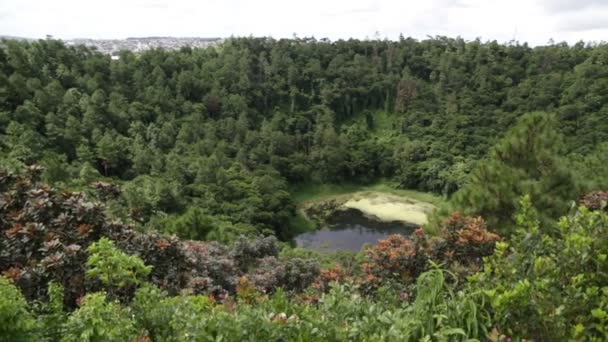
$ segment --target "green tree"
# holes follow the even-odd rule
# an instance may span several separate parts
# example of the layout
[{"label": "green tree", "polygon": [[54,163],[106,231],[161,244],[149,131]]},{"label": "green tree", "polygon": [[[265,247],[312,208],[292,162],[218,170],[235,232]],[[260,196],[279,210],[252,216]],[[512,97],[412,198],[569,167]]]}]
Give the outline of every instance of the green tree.
[{"label": "green tree", "polygon": [[128,140],[124,137],[113,132],[106,132],[99,140],[96,145],[96,155],[102,168],[103,174],[107,177],[111,172],[116,172],[120,173],[125,171],[119,169],[122,163],[126,161],[128,154],[127,150],[128,146]]},{"label": "green tree", "polygon": [[119,289],[126,286],[139,285],[142,281],[152,270],[152,266],[146,266],[141,259],[127,254],[117,249],[112,241],[104,237],[89,246],[87,250],[89,254],[89,257],[86,264],[88,268],[86,275],[92,278],[97,278],[105,285],[110,287]]},{"label": "green tree", "polygon": [[213,219],[205,213],[202,209],[195,207],[191,207],[182,215],[175,219],[172,223],[172,230],[179,236],[186,239],[199,240],[206,240],[207,235],[215,226]]},{"label": "green tree", "polygon": [[525,115],[493,148],[488,158],[480,162],[472,172],[466,185],[456,193],[451,201],[452,206],[468,215],[480,215],[488,220],[490,227],[507,232],[514,224],[514,216],[519,198],[525,194],[529,195],[544,222],[556,219],[562,213],[567,211],[569,202],[577,196],[577,187],[573,175],[565,166],[560,156],[562,146],[562,138],[557,130],[555,116],[545,113],[533,113]]},{"label": "green tree", "polygon": [[142,222],[147,222],[158,210],[167,213],[177,212],[183,208],[183,197],[180,188],[176,182],[159,177],[154,177],[146,175],[142,175],[127,183],[123,189],[123,194],[127,205],[133,214],[133,218]]}]

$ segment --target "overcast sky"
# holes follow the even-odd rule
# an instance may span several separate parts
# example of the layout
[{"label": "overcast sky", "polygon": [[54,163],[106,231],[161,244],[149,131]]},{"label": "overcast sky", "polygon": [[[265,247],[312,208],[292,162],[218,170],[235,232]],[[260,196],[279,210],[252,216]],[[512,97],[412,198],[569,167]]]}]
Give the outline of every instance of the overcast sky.
[{"label": "overcast sky", "polygon": [[244,36],[271,36],[276,38],[293,36],[337,39],[375,37],[396,39],[400,33],[407,37],[424,38],[428,35],[460,36],[468,40],[478,38],[506,42],[514,39],[534,45],[546,44],[551,37],[557,42],[596,41],[608,40],[608,0],[382,0],[260,0],[254,1],[236,0],[0,0],[0,34],[36,38],[50,34],[58,38],[119,38],[149,36],[213,37]]}]

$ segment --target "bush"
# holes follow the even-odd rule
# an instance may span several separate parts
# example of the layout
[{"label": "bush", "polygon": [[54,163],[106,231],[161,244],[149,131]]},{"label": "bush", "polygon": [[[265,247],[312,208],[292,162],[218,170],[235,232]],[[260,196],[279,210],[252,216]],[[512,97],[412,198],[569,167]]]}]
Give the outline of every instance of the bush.
[{"label": "bush", "polygon": [[363,269],[366,274],[364,279],[370,283],[381,282],[391,279],[406,283],[410,283],[414,281],[418,275],[426,269],[427,265],[427,256],[425,252],[417,248],[419,246],[411,240],[401,235],[392,235],[385,239],[379,241],[377,245],[366,250],[365,254],[366,262],[362,265]]},{"label": "bush", "polygon": [[608,229],[608,214],[601,211],[592,212],[582,206],[575,215],[562,218],[554,227],[541,226],[530,201],[525,198],[520,201],[520,213],[517,218],[519,229],[509,243],[503,242],[497,243],[495,254],[485,259],[485,271],[471,278],[473,288],[481,288],[487,296],[492,310],[497,329],[507,335],[530,338],[536,340],[606,340],[608,336],[605,328],[607,307],[608,279]]},{"label": "bush", "polygon": [[444,240],[442,248],[438,248],[438,252],[443,252],[443,258],[450,259],[466,264],[481,264],[481,258],[493,254],[495,244],[500,238],[495,234],[488,231],[484,220],[480,217],[469,217],[463,216],[457,212],[452,214],[449,218],[445,220],[441,228],[441,235]]},{"label": "bush", "polygon": [[438,263],[449,269],[456,271],[458,278],[463,279],[468,275],[479,270],[482,263],[482,258],[492,254],[495,244],[499,239],[498,235],[487,231],[484,220],[480,217],[475,218],[463,216],[458,213],[453,213],[443,224],[440,231],[441,237],[429,240],[423,230],[418,228],[410,238],[399,235],[392,235],[369,248],[365,252],[365,261],[362,265],[363,275],[360,281],[368,291],[378,288],[381,284],[386,285],[387,282],[392,282],[401,287],[411,285],[421,273],[427,271],[433,263]]},{"label": "bush", "polygon": [[79,342],[86,341],[95,342],[129,341],[137,337],[138,333],[135,323],[132,319],[130,311],[121,307],[118,302],[107,302],[105,293],[92,293],[83,298],[81,303],[81,307],[71,315],[65,325],[64,335],[60,341],[65,342],[77,341]]},{"label": "bush", "polygon": [[146,266],[141,259],[126,254],[115,247],[114,243],[107,238],[103,237],[97,242],[90,245],[87,250],[90,255],[86,264],[88,268],[86,274],[88,277],[99,278],[104,285],[119,288],[127,286],[140,284],[142,279],[146,277],[150,272],[152,268],[151,266]]},{"label": "bush", "polygon": [[131,307],[138,327],[144,330],[149,337],[154,341],[165,341],[175,334],[170,323],[177,308],[175,303],[179,301],[179,297],[169,298],[167,293],[156,287],[147,285],[142,287],[137,290]]},{"label": "bush", "polygon": [[7,341],[31,341],[36,340],[36,322],[28,310],[28,305],[18,288],[11,284],[7,278],[0,276],[0,340]]},{"label": "bush", "polygon": [[[307,286],[315,275],[315,264],[304,260],[287,263],[278,259],[272,262],[276,267],[278,278],[264,279],[265,275],[275,277],[263,263],[265,257],[275,258],[278,254],[277,240],[273,237],[241,239],[231,248],[214,242],[210,243],[180,240],[175,237],[162,236],[154,232],[144,234],[134,231],[131,226],[109,218],[103,204],[91,201],[82,193],[59,191],[47,185],[36,182],[42,169],[31,166],[26,174],[16,175],[0,171],[0,272],[7,274],[20,289],[28,300],[45,299],[49,282],[54,281],[63,286],[67,310],[75,308],[77,300],[91,290],[106,290],[109,294],[126,302],[132,298],[136,286],[146,279],[172,295],[185,291],[191,293],[211,293],[235,292],[238,277],[256,274],[257,285],[269,293],[281,285],[293,291]],[[118,193],[111,184],[104,183],[94,187],[112,197]],[[90,267],[87,278],[85,274],[87,259]]]},{"label": "bush", "polygon": [[64,288],[59,284],[53,281],[49,283],[47,292],[48,302],[34,302],[37,304],[36,311],[39,316],[38,320],[41,332],[45,339],[51,341],[57,341],[63,334],[62,328],[68,317],[68,313],[64,311]]},{"label": "bush", "polygon": [[579,205],[584,206],[591,210],[598,210],[602,209],[604,210],[608,210],[608,192],[600,191],[595,191],[585,194],[579,201]]}]

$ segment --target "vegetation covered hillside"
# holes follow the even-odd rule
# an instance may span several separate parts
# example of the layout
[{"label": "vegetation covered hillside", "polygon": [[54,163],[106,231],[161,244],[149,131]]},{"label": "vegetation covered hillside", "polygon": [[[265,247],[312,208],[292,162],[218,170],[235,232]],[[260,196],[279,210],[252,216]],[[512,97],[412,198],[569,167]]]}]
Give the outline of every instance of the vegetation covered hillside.
[{"label": "vegetation covered hillside", "polygon": [[427,40],[371,41],[280,40],[256,38],[232,38],[217,48],[170,51],[156,50],[138,54],[123,52],[118,61],[84,47],[68,47],[54,40],[31,42],[4,41],[0,50],[0,161],[8,169],[19,170],[35,162],[45,166],[44,180],[63,187],[80,188],[95,180],[108,177],[123,184],[123,195],[112,207],[116,215],[140,225],[150,224],[189,238],[230,241],[240,234],[273,234],[282,238],[289,237],[288,219],[294,212],[287,185],[305,182],[369,182],[380,177],[392,179],[402,187],[451,194],[462,186],[476,163],[525,112],[542,111],[554,113],[559,130],[565,135],[565,151],[580,165],[594,162],[585,158],[608,139],[606,46],[556,44],[533,48],[523,44],[505,45],[439,37]]},{"label": "vegetation covered hillside", "polygon": [[[495,341],[605,341],[608,337],[608,168],[608,45],[558,44],[537,47],[437,37],[422,41],[403,38],[397,41],[234,38],[209,49],[153,50],[138,54],[123,52],[118,60],[81,46],[68,47],[57,41],[0,41],[0,341]],[[356,253],[321,254],[293,247],[291,238],[299,232],[292,189],[325,188],[377,183],[444,196],[428,224],[407,237],[395,234]]]}]

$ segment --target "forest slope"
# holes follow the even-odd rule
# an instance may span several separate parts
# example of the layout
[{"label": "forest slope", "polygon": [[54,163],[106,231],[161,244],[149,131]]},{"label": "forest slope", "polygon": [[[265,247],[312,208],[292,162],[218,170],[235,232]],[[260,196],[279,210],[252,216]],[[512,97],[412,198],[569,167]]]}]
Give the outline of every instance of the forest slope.
[{"label": "forest slope", "polygon": [[[608,140],[607,45],[557,44],[532,48],[524,44],[504,44],[439,37],[421,41],[408,38],[397,41],[335,41],[299,39],[236,38],[209,49],[154,50],[139,54],[123,52],[118,60],[81,46],[67,47],[57,40],[30,42],[2,41],[0,51],[0,164],[14,171],[35,162],[45,165],[44,180],[62,187],[82,188],[93,180],[110,179],[123,185],[123,196],[110,206],[113,214],[140,226],[161,228],[191,238],[230,241],[240,234],[273,233],[284,239],[290,235],[289,221],[295,211],[288,186],[304,182],[365,183],[384,177],[406,187],[448,195],[462,187],[468,174],[494,144],[525,113],[538,110],[555,113],[559,130],[565,135],[564,152],[570,153],[571,167],[585,170],[590,163],[601,163],[600,144]],[[597,177],[590,175],[583,180],[597,189]],[[198,222],[196,232],[187,226],[194,221]]]}]

